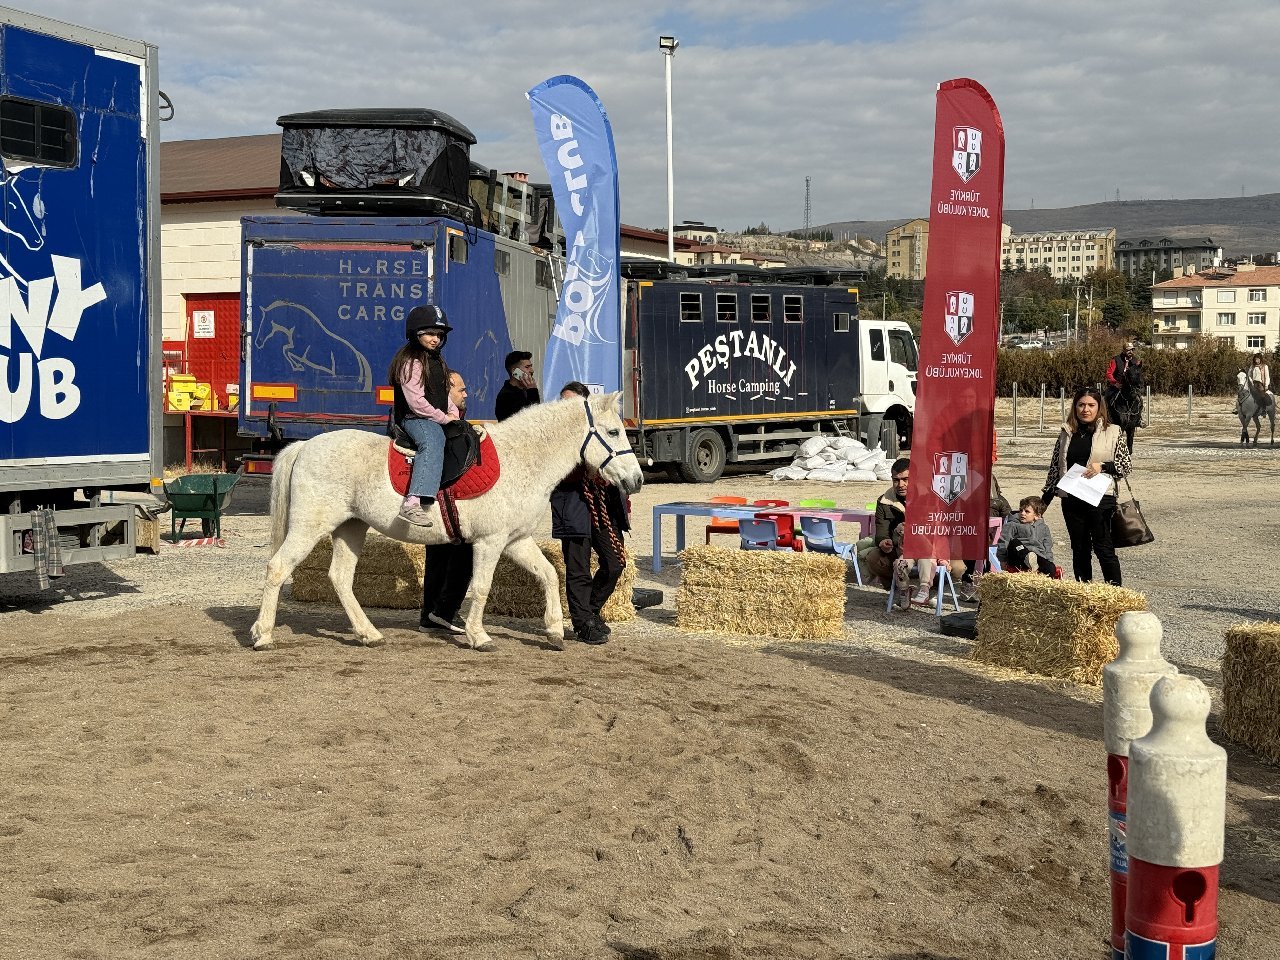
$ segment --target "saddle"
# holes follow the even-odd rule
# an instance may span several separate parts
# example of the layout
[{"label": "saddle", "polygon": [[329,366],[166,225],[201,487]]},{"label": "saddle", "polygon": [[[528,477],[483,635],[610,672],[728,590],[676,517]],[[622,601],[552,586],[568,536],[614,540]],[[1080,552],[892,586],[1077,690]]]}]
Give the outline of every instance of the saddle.
[{"label": "saddle", "polygon": [[[488,435],[465,420],[459,420],[444,425],[445,439],[444,462],[438,500],[446,533],[452,541],[459,541],[456,501],[474,499],[489,491],[499,479],[501,466],[492,441]],[[393,489],[402,496],[407,495],[416,448],[412,440],[397,424],[389,421],[388,430],[391,440],[388,450],[388,472]]]}]

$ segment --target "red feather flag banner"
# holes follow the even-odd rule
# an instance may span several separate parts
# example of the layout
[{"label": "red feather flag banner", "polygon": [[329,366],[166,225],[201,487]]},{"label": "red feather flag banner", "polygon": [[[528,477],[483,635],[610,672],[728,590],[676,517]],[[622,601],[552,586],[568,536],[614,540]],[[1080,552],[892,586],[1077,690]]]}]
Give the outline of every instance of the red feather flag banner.
[{"label": "red feather flag banner", "polygon": [[996,105],[985,89],[972,79],[949,79],[938,86],[920,357],[903,554],[914,559],[982,559],[988,548],[989,493],[993,450],[996,349],[997,345],[1004,167],[1004,131]]}]

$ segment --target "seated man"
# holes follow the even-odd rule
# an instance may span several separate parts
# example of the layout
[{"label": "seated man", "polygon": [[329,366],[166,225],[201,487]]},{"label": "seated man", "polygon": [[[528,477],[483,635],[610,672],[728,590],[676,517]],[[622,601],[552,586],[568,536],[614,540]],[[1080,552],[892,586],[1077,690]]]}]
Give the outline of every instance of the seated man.
[{"label": "seated man", "polygon": [[[905,611],[913,604],[927,606],[935,571],[935,561],[931,559],[914,560],[902,557],[902,539],[904,534],[910,464],[909,458],[899,458],[891,467],[891,488],[876,501],[876,545],[867,556],[868,569],[880,584],[887,587],[890,576],[894,578],[896,591],[895,606]],[[951,575],[957,579],[964,574],[964,561],[950,561]],[[913,595],[910,589],[910,578],[913,568],[918,568],[919,585]]]}]

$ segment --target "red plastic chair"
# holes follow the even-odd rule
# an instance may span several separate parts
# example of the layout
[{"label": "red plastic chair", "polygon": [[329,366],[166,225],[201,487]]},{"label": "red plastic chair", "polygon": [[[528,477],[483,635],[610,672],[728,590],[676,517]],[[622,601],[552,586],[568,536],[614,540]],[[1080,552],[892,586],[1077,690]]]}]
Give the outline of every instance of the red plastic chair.
[{"label": "red plastic chair", "polygon": [[755,514],[756,519],[772,520],[775,524],[777,529],[776,543],[779,549],[791,549],[798,552],[803,551],[803,538],[795,536],[795,518],[792,514],[763,511]]},{"label": "red plastic chair", "polygon": [[751,505],[755,506],[775,508],[780,507],[787,507],[790,505],[788,501],[776,499],[764,499],[752,501]]},{"label": "red plastic chair", "polygon": [[[705,542],[709,546],[712,533],[736,535],[740,534],[738,520],[733,519],[712,517],[705,529]],[[746,505],[748,500],[744,497],[732,496],[717,496],[709,498],[709,502],[733,505]]]}]

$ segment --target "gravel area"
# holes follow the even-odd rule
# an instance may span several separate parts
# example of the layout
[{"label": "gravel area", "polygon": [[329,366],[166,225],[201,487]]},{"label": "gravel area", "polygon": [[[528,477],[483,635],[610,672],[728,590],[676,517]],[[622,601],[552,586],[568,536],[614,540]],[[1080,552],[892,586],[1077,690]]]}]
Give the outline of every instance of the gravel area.
[{"label": "gravel area", "polygon": [[[1280,464],[1280,451],[1266,445],[1241,450],[1228,398],[1198,398],[1191,424],[1187,423],[1185,398],[1157,398],[1151,428],[1138,432],[1133,487],[1158,538],[1153,544],[1120,552],[1126,585],[1144,592],[1165,626],[1165,655],[1215,684],[1226,629],[1237,622],[1276,618],[1278,605],[1255,557],[1265,557],[1280,548],[1280,522],[1273,518],[1273,479]],[[18,630],[33,617],[66,619],[69,629],[83,630],[82,621],[103,621],[135,608],[257,608],[269,547],[268,480],[243,478],[222,528],[226,546],[175,547],[165,544],[160,553],[108,564],[73,567],[50,591],[38,591],[33,576],[15,575],[0,579],[0,611],[7,629]],[[681,484],[655,474],[633,501],[634,530],[629,541],[641,573],[638,585],[662,588],[665,602],[621,629],[637,635],[674,629],[674,598],[679,576],[679,564],[671,563],[655,576],[651,570],[651,509],[654,504],[724,494],[792,499],[825,495],[845,504],[867,504],[882,492],[884,484],[779,482],[746,470],[732,471],[714,485]],[[883,591],[850,585],[846,635],[830,647],[855,655],[873,650],[913,658],[954,659],[965,655],[967,644],[938,632],[938,622],[929,612],[885,613]],[[1020,403],[1018,436],[1013,435],[1010,401],[998,401],[999,460],[995,471],[1009,500],[1040,491],[1054,437],[1050,427],[1038,431],[1038,399],[1030,408]],[[1057,562],[1067,567],[1070,554],[1057,506],[1046,517],[1055,534]],[[371,616],[382,627],[413,626],[414,612],[381,610]],[[665,556],[674,552],[674,523],[664,524]],[[690,543],[700,538],[701,526],[696,518],[689,521]],[[1229,490],[1233,502],[1227,510],[1216,504]],[[284,601],[280,621],[287,624],[292,603]],[[346,619],[335,609],[336,627]]]}]

